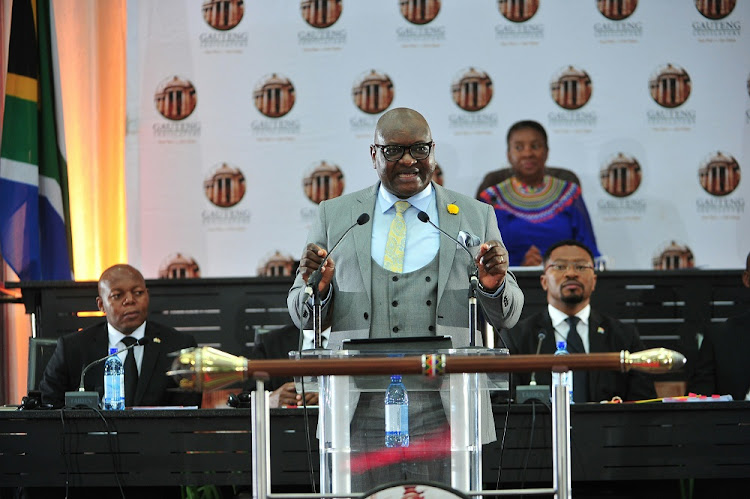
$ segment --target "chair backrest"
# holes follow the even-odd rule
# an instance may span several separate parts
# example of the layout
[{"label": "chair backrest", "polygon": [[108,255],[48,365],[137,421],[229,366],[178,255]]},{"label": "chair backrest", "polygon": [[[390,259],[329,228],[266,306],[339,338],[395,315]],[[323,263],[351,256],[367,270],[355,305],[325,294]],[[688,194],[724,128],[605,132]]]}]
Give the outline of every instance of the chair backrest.
[{"label": "chair backrest", "polygon": [[55,351],[57,340],[53,338],[29,338],[28,365],[27,385],[28,391],[36,390],[48,363]]},{"label": "chair backrest", "polygon": [[[486,174],[479,187],[476,193],[476,198],[479,199],[480,194],[486,189],[503,181],[512,176],[513,172],[512,168],[507,167],[501,169],[492,171]],[[580,181],[576,174],[572,171],[564,168],[546,166],[544,171],[548,174],[566,181],[575,183],[580,186]]]}]

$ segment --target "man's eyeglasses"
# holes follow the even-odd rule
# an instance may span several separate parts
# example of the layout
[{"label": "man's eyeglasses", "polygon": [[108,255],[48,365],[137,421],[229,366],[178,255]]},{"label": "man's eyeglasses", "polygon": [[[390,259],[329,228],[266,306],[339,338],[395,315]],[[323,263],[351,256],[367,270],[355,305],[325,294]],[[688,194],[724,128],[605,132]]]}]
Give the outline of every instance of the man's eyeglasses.
[{"label": "man's eyeglasses", "polygon": [[397,161],[401,159],[407,149],[414,160],[421,160],[427,158],[429,155],[434,142],[427,143],[416,143],[408,146],[400,145],[386,145],[374,144],[374,147],[380,148],[386,160],[391,161]]},{"label": "man's eyeglasses", "polygon": [[580,274],[590,271],[595,270],[593,265],[581,262],[554,262],[548,265],[547,265],[546,269],[551,269],[552,271],[561,273],[571,269]]}]

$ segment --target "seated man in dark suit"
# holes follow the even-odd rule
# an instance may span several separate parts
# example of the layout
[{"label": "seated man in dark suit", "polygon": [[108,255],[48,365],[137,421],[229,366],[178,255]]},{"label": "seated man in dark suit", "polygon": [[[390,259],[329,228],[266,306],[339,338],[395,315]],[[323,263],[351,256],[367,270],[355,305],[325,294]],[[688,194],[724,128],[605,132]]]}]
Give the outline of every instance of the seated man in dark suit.
[{"label": "seated man in dark suit", "polygon": [[[132,348],[138,373],[135,389],[126,396],[126,406],[182,405],[195,406],[200,404],[201,394],[175,391],[177,383],[165,373],[171,368],[172,358],[167,355],[182,349],[196,346],[196,341],[192,336],[148,320],[149,294],[142,274],[130,265],[119,264],[106,269],[99,278],[97,303],[98,307],[106,316],[106,322],[58,338],[56,349],[45,370],[40,386],[42,401],[57,407],[64,406],[65,392],[78,390],[82,370],[88,364],[108,354],[110,348],[124,349],[129,337],[137,340],[144,337],[150,340],[147,344]],[[103,394],[104,378],[104,362],[89,369],[84,378],[84,389]],[[124,365],[127,355],[124,351],[119,355]]]},{"label": "seated man in dark suit", "polygon": [[[257,335],[251,359],[288,359],[288,352],[299,349],[299,339],[300,331],[295,325],[291,324],[281,328]],[[274,408],[289,406],[303,405],[302,394],[297,393],[294,382],[292,377],[272,377],[265,382],[266,389],[272,392],[269,398],[269,407]],[[305,389],[306,405],[318,405],[318,392],[309,392]],[[246,385],[246,389],[254,389],[256,383],[250,379]]]},{"label": "seated man in dark suit", "polygon": [[[544,332],[540,354],[551,354],[555,352],[557,341],[566,341],[569,353],[617,352],[623,350],[634,352],[644,350],[644,346],[635,328],[598,312],[590,306],[590,299],[595,287],[597,277],[594,270],[594,257],[590,249],[577,240],[564,240],[551,245],[543,255],[544,272],[541,277],[541,285],[547,294],[548,308],[521,321],[508,334],[508,347],[512,354],[536,354],[539,337]],[[574,371],[573,396],[575,403],[608,401],[617,396],[624,400],[652,399],[656,397],[653,381],[649,375],[633,371],[626,373],[611,371]],[[551,385],[551,372],[536,372],[536,379],[539,384]],[[527,385],[531,378],[527,372],[514,377],[519,385]]]},{"label": "seated man in dark suit", "polygon": [[[704,338],[699,351],[696,368],[688,385],[688,392],[706,395],[718,394],[723,395],[729,394],[736,400],[750,400],[750,363],[747,359],[750,355],[750,310],[726,321],[706,331]],[[743,287],[750,288],[750,252],[746,260],[746,268],[742,276]]]}]

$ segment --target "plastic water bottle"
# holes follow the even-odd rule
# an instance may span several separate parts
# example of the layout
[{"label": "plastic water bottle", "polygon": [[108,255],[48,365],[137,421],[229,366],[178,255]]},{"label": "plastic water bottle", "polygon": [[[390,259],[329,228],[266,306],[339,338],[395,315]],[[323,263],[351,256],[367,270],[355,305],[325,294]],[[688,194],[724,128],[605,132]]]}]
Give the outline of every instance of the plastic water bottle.
[{"label": "plastic water bottle", "polygon": [[[117,355],[113,355],[105,361],[104,372],[104,393],[103,408],[106,410],[123,410],[125,406],[124,368],[122,363]],[[110,355],[117,352],[118,348],[109,348]]]},{"label": "plastic water bottle", "polygon": [[385,447],[409,447],[408,407],[408,395],[404,384],[403,384],[401,375],[391,375],[391,381],[385,393]]},{"label": "plastic water bottle", "polygon": [[[552,372],[552,389],[555,390],[556,385],[562,384],[567,385],[570,398],[570,403],[573,404],[573,375],[571,370],[563,373]],[[554,355],[570,355],[566,348],[566,341],[559,341],[557,344],[557,349]]]}]

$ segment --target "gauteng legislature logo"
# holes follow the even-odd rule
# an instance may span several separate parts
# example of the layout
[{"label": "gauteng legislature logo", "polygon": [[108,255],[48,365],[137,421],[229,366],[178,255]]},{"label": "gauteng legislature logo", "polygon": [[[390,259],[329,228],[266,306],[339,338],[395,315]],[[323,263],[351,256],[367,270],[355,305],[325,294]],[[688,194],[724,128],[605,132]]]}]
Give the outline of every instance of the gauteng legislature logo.
[{"label": "gauteng legislature logo", "polygon": [[224,208],[231,207],[240,202],[245,194],[246,188],[245,178],[241,171],[237,168],[232,168],[224,162],[215,168],[203,182],[204,193],[209,201],[216,206]]},{"label": "gauteng legislature logo", "polygon": [[157,111],[164,117],[170,120],[177,121],[187,118],[194,110],[197,104],[197,96],[196,89],[190,81],[177,76],[173,76],[162,81],[155,92],[154,99]]},{"label": "gauteng legislature logo", "polygon": [[678,66],[668,63],[655,71],[651,76],[649,80],[649,87],[650,95],[658,105],[667,108],[672,108],[677,107],[684,103],[688,98],[691,92],[691,81],[689,75],[685,70]]},{"label": "gauteng legislature logo", "polygon": [[718,151],[703,162],[698,171],[700,184],[707,193],[716,196],[724,196],[732,192],[738,187],[740,180],[740,167],[735,158],[720,151]]},{"label": "gauteng legislature logo", "polygon": [[591,97],[592,93],[592,83],[588,74],[583,70],[571,66],[567,66],[554,75],[550,84],[551,95],[554,101],[561,107],[568,110],[573,110],[578,109],[585,105]]},{"label": "gauteng legislature logo", "polygon": [[280,251],[276,250],[272,255],[261,262],[257,270],[258,276],[265,277],[289,277],[293,276],[296,269],[297,263],[292,256],[282,254]]},{"label": "gauteng legislature logo", "polygon": [[422,25],[431,22],[438,15],[441,5],[441,0],[399,0],[401,13],[406,20],[414,24]]},{"label": "gauteng legislature logo", "polygon": [[314,166],[311,172],[304,177],[303,182],[303,186],[305,194],[309,200],[317,204],[323,201],[338,197],[342,194],[345,186],[343,174],[337,165],[332,164],[322,161]]},{"label": "gauteng legislature logo", "polygon": [[200,277],[200,270],[198,265],[192,257],[184,255],[178,252],[170,255],[163,261],[159,268],[158,275],[158,279],[172,279],[195,278]]},{"label": "gauteng legislature logo", "polygon": [[451,87],[452,96],[455,103],[463,110],[473,112],[478,111],[486,107],[492,98],[493,92],[493,86],[492,81],[486,72],[471,67],[463,70],[455,77]]},{"label": "gauteng legislature logo", "polygon": [[600,13],[610,20],[616,21],[625,19],[634,13],[638,4],[638,0],[597,0],[597,7]]},{"label": "gauteng legislature logo", "polygon": [[292,108],[295,102],[295,92],[294,87],[289,79],[280,75],[275,73],[262,79],[260,83],[255,87],[253,94],[254,103],[257,109],[264,115],[271,118],[277,118],[286,115]]},{"label": "gauteng legislature logo", "polygon": [[317,28],[327,28],[334,24],[340,17],[343,9],[342,0],[301,0],[300,5],[301,14],[304,20],[311,26]]},{"label": "gauteng legislature logo", "polygon": [[714,20],[725,18],[732,12],[736,4],[736,0],[695,0],[695,5],[700,14],[709,19]]},{"label": "gauteng legislature logo", "polygon": [[619,151],[600,171],[600,178],[601,184],[605,191],[616,197],[627,197],[634,193],[640,185],[642,177],[641,167],[635,158],[628,156]]},{"label": "gauteng legislature logo", "polygon": [[213,28],[224,31],[232,29],[242,20],[244,12],[244,0],[204,0],[202,7],[202,12],[204,20]]},{"label": "gauteng legislature logo", "polygon": [[673,270],[694,268],[694,259],[693,254],[688,246],[679,244],[673,240],[669,245],[652,259],[653,267],[654,270]]},{"label": "gauteng legislature logo", "polygon": [[498,0],[498,7],[501,14],[510,21],[515,22],[525,22],[532,18],[536,13],[539,8],[540,0]]},{"label": "gauteng legislature logo", "polygon": [[361,75],[355,82],[352,89],[352,95],[354,103],[361,111],[370,114],[377,114],[387,109],[392,103],[394,96],[394,86],[391,80],[387,74],[378,72],[373,69]]}]

